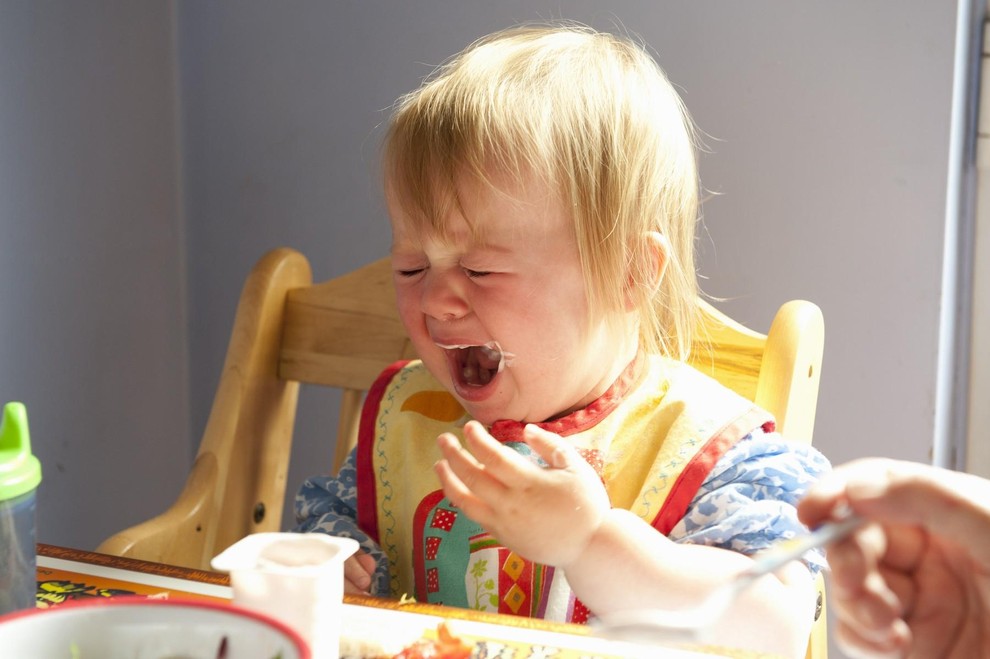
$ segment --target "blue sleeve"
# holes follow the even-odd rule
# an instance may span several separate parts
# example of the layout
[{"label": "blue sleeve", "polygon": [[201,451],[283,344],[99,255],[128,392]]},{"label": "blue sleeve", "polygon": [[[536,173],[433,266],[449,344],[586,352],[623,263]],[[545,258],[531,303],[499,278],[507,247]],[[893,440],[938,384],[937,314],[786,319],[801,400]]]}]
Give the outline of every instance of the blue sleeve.
[{"label": "blue sleeve", "polygon": [[322,532],[333,536],[353,538],[375,559],[376,569],[370,590],[372,595],[386,595],[390,594],[387,561],[384,553],[373,539],[358,527],[356,509],[357,499],[355,453],[352,449],[336,477],[318,476],[305,480],[294,500],[296,523],[295,532]]},{"label": "blue sleeve", "polygon": [[[758,429],[746,437],[723,455],[701,486],[683,518],[668,535],[673,541],[721,547],[749,555],[766,548],[777,540],[787,539],[807,532],[807,528],[797,519],[796,504],[814,482],[832,468],[823,455],[811,446],[785,440],[777,433],[766,433]],[[826,566],[822,550],[805,554],[804,562],[814,573]]]}]

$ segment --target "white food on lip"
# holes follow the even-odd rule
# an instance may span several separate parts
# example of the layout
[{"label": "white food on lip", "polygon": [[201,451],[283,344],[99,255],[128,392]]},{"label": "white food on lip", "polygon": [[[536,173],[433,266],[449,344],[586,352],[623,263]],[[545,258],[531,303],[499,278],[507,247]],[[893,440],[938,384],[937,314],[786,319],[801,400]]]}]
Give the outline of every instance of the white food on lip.
[{"label": "white food on lip", "polygon": [[515,358],[514,353],[503,350],[498,342],[493,340],[480,345],[474,344],[446,344],[436,343],[439,348],[450,350],[478,347],[487,358],[494,360],[498,360],[497,372],[501,373],[504,368],[511,366]]}]

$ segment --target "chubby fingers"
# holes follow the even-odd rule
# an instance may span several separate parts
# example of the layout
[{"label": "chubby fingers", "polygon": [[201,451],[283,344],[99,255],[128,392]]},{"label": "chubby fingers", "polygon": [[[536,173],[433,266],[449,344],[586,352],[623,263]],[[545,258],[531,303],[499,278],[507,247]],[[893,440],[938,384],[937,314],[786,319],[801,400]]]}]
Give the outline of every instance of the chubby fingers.
[{"label": "chubby fingers", "polygon": [[498,454],[504,450],[477,422],[469,422],[465,428],[465,435],[476,457],[463,448],[457,438],[451,433],[440,434],[437,441],[442,457],[434,467],[445,494],[452,503],[465,511],[468,516],[484,526],[494,516],[494,503],[505,496],[507,487],[497,475],[504,472],[504,458]]},{"label": "chubby fingers", "polygon": [[483,425],[476,421],[469,421],[464,428],[465,441],[470,453],[462,448],[456,438],[451,433],[445,433],[437,439],[442,454],[457,475],[473,489],[478,486],[486,489],[478,494],[500,495],[502,488],[525,486],[537,468],[520,454],[502,445],[490,435]]},{"label": "chubby fingers", "polygon": [[476,421],[469,421],[464,428],[465,439],[469,449],[490,475],[508,487],[525,487],[539,470],[531,461],[516,451],[504,446],[490,435],[483,425]]},{"label": "chubby fingers", "polygon": [[561,440],[559,436],[534,424],[528,424],[524,429],[524,438],[527,443],[552,469],[566,469],[574,465],[574,458],[578,457],[570,445]]},{"label": "chubby fingers", "polygon": [[485,501],[498,495],[504,487],[486,471],[485,467],[464,450],[455,436],[447,432],[438,437],[437,442],[443,458],[436,463],[434,467],[445,493],[452,503],[464,509],[474,519],[471,510],[486,508]]},{"label": "chubby fingers", "polygon": [[344,589],[346,593],[368,594],[370,588],[375,567],[375,562],[373,557],[362,549],[344,561]]}]

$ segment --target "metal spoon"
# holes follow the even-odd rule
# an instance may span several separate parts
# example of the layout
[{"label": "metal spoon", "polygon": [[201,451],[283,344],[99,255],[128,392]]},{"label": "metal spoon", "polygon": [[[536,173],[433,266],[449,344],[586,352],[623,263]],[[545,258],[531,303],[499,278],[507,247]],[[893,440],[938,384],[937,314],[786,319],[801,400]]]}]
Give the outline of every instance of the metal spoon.
[{"label": "metal spoon", "polygon": [[718,621],[739,594],[759,578],[802,556],[809,550],[826,545],[847,535],[863,522],[859,517],[849,516],[841,520],[823,524],[810,533],[780,542],[754,556],[752,565],[712,591],[701,604],[685,610],[667,610],[653,609],[617,612],[599,617],[593,624],[597,635],[613,640],[659,644],[682,644],[703,642],[712,625]]}]

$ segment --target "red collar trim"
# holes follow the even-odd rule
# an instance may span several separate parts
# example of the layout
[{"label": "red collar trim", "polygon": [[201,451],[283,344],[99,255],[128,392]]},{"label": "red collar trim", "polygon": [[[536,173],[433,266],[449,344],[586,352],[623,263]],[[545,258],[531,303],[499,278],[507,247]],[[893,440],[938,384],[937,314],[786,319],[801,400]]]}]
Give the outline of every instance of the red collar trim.
[{"label": "red collar trim", "polygon": [[[540,427],[561,436],[576,434],[596,425],[607,416],[641,383],[647,372],[647,357],[639,352],[635,358],[605,393],[585,407],[560,418],[535,424]],[[521,442],[526,423],[513,420],[499,420],[493,423],[489,433],[500,442]]]}]

